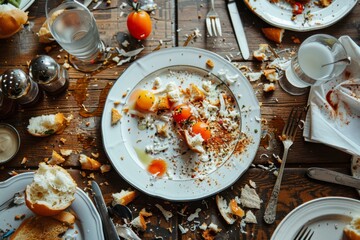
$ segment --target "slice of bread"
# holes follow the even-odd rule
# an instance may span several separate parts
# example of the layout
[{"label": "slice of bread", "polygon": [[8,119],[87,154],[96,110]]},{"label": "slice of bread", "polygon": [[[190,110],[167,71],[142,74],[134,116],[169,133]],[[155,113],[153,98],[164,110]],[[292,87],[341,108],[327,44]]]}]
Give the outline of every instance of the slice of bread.
[{"label": "slice of bread", "polygon": [[136,191],[122,190],[118,193],[114,193],[112,194],[113,200],[112,204],[113,206],[117,204],[124,205],[126,205],[135,199],[136,195]]},{"label": "slice of bread", "polygon": [[84,170],[99,170],[101,166],[101,163],[94,159],[87,156],[83,154],[80,154],[79,157],[79,161],[81,164],[81,168]]},{"label": "slice of bread", "polygon": [[62,240],[61,236],[68,230],[68,226],[64,224],[57,220],[50,217],[40,216],[34,216],[24,220],[15,233],[11,235],[10,240],[36,240],[40,239],[45,240]]},{"label": "slice of bread", "polygon": [[29,133],[34,136],[41,137],[45,137],[54,134],[58,134],[62,133],[64,129],[68,126],[70,121],[72,117],[71,116],[67,118],[61,113],[56,113],[58,114],[43,115],[35,117],[30,118],[28,127],[27,128]]},{"label": "slice of bread", "polygon": [[355,217],[349,224],[345,226],[343,231],[349,240],[360,240],[360,217]]},{"label": "slice of bread", "polygon": [[41,162],[38,169],[35,173],[33,181],[30,185],[27,185],[25,192],[25,200],[27,207],[35,213],[41,216],[50,216],[58,214],[70,206],[75,199],[75,194],[77,185],[71,176],[66,170],[59,166],[55,165],[51,166]]},{"label": "slice of bread", "polygon": [[280,28],[263,28],[261,29],[266,38],[270,40],[275,42],[276,43],[281,43],[285,30]]},{"label": "slice of bread", "polygon": [[240,201],[242,205],[243,206],[249,208],[260,209],[260,205],[262,202],[262,201],[256,192],[255,189],[250,188],[249,185],[246,184],[241,190],[241,194]]}]

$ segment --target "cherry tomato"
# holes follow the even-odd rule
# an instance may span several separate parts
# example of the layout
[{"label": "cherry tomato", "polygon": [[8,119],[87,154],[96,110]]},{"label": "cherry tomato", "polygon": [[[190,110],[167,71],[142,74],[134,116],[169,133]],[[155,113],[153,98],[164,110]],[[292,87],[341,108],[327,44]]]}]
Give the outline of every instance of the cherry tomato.
[{"label": "cherry tomato", "polygon": [[191,110],[191,109],[188,105],[182,104],[180,105],[178,105],[173,111],[173,119],[178,123],[180,123],[187,120],[192,115]]},{"label": "cherry tomato", "polygon": [[148,171],[152,174],[159,176],[162,176],[167,170],[167,165],[165,161],[161,159],[155,159],[151,161],[148,167]]},{"label": "cherry tomato", "polygon": [[293,13],[296,14],[300,14],[302,13],[304,9],[304,5],[302,3],[298,2],[296,2],[293,6]]},{"label": "cherry tomato", "polygon": [[154,104],[155,100],[155,95],[151,92],[147,90],[142,90],[139,94],[136,100],[136,108],[140,110],[142,110],[149,111]]},{"label": "cherry tomato", "polygon": [[192,127],[192,132],[196,134],[201,134],[202,138],[206,141],[206,140],[210,139],[211,135],[211,132],[209,127],[206,123],[202,122],[198,121],[200,122],[195,123]]},{"label": "cherry tomato", "polygon": [[130,34],[135,38],[139,40],[142,40],[147,38],[150,34],[152,30],[152,24],[151,19],[149,15],[146,11],[140,10],[136,10],[138,11],[133,11],[128,15],[127,20],[127,26]]}]

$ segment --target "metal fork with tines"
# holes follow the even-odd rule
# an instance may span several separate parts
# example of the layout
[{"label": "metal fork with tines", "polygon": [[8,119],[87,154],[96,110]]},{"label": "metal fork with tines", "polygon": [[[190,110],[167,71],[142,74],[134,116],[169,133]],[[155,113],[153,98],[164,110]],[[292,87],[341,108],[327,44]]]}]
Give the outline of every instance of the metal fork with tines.
[{"label": "metal fork with tines", "polygon": [[211,0],[211,7],[206,17],[206,24],[207,30],[210,36],[218,36],[216,35],[222,36],[222,33],[220,20],[219,16],[215,10],[214,5],[214,0]]},{"label": "metal fork with tines", "polygon": [[311,240],[314,233],[314,229],[313,231],[311,228],[303,226],[299,231],[295,237],[294,240]]},{"label": "metal fork with tines", "polygon": [[284,148],[283,156],[281,160],[281,164],[280,168],[275,185],[271,194],[269,202],[265,211],[264,217],[264,221],[269,224],[271,224],[275,221],[276,215],[276,211],[279,193],[284,169],[289,149],[293,144],[298,127],[299,123],[302,118],[302,116],[305,111],[305,107],[294,107],[291,111],[286,123],[283,129],[281,137]]}]

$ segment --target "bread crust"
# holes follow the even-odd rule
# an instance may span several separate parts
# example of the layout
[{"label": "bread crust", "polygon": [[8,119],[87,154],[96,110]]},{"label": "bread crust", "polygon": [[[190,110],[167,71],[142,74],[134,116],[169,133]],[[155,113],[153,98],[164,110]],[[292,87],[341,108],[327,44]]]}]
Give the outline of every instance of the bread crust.
[{"label": "bread crust", "polygon": [[0,39],[7,38],[13,35],[19,31],[22,27],[22,25],[26,23],[28,19],[28,14],[22,10],[16,8],[9,11],[1,11],[0,14]]},{"label": "bread crust", "polygon": [[15,233],[11,235],[10,240],[21,240],[25,239],[29,240],[42,239],[60,240],[63,238],[59,237],[68,230],[68,226],[67,226],[56,220],[48,217],[38,216],[33,216],[33,217],[26,218],[15,232]]},{"label": "bread crust", "polygon": [[281,43],[282,41],[283,35],[285,31],[284,29],[278,28],[263,28],[261,29],[266,38],[277,43]]},{"label": "bread crust", "polygon": [[[52,189],[46,189],[41,192],[36,188],[33,187],[35,183],[33,182],[29,185],[27,185],[25,192],[25,202],[27,207],[33,212],[38,215],[43,216],[50,216],[57,215],[70,206],[75,199],[74,195],[76,190],[74,192],[71,188],[65,192],[56,191],[56,194],[53,193]],[[72,186],[76,185],[76,183],[69,173],[61,167],[56,165],[52,166],[47,165],[44,163],[40,163],[40,167],[43,168],[47,167],[47,170],[58,171],[62,172],[61,176],[72,182]],[[50,194],[54,194],[53,198],[65,198],[61,203],[57,205],[53,205],[53,202],[47,202],[45,198],[46,194]],[[31,198],[35,195],[35,199]],[[45,179],[47,180],[51,183],[49,179]],[[70,194],[66,196],[63,194]],[[39,174],[37,171],[35,174]]]}]

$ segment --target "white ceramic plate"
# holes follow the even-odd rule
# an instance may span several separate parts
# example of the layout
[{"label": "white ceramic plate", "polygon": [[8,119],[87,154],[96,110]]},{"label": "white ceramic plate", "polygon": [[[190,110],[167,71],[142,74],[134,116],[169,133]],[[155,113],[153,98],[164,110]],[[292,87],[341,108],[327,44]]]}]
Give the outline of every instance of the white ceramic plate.
[{"label": "white ceramic plate", "polygon": [[312,239],[343,239],[343,228],[356,216],[360,216],[360,201],[354,199],[339,197],[326,197],[317,199],[305,203],[296,208],[287,215],[277,227],[270,240],[287,239],[293,239],[301,228],[301,227],[305,225],[314,230],[314,234]]},{"label": "white ceramic plate", "polygon": [[[327,27],[335,23],[345,16],[356,4],[358,0],[333,0],[331,5],[322,9],[314,4],[315,0],[311,0],[309,4],[305,8],[302,14],[297,15],[295,20],[291,19],[293,14],[291,6],[283,0],[281,0],[277,3],[272,3],[268,0],[244,0],[249,9],[266,22],[277,27],[299,32],[302,32],[320,29]],[[310,10],[311,18],[307,18],[306,15]]]},{"label": "white ceramic plate", "polygon": [[[100,217],[88,195],[79,188],[78,187],[75,196],[75,200],[69,208],[76,213],[77,217],[76,221],[74,225],[74,229],[69,229],[66,233],[66,235],[75,235],[77,240],[83,240],[87,239],[102,240],[104,239],[101,220]],[[0,182],[0,205],[7,201],[8,199],[12,198],[15,193],[25,191],[26,186],[32,182],[34,173],[32,172],[27,172],[15,176],[3,182]],[[0,229],[3,230],[15,228],[16,229],[23,221],[14,219],[15,216],[25,214],[25,218],[35,215],[23,204],[18,206],[7,209],[0,212]]]},{"label": "white ceramic plate", "polygon": [[35,1],[36,0],[22,0],[20,4],[19,9],[24,10],[22,11],[26,11]]},{"label": "white ceramic plate", "polygon": [[[188,47],[178,47],[154,52],[134,62],[121,76],[116,82],[109,93],[105,105],[102,120],[102,134],[105,150],[114,167],[122,177],[135,187],[150,195],[174,201],[183,201],[200,199],[221,191],[233,184],[249,167],[259,146],[261,129],[259,121],[260,115],[260,107],[253,90],[248,81],[237,68],[220,56],[211,52],[200,49]],[[219,167],[202,178],[155,178],[148,173],[143,163],[144,161],[137,149],[143,150],[151,140],[155,130],[139,131],[137,125],[137,120],[127,114],[123,114],[122,110],[133,90],[145,87],[150,89],[155,77],[160,77],[164,83],[174,80],[178,85],[192,83],[199,84],[206,76],[223,83],[217,76],[220,71],[227,71],[228,75],[233,76],[238,75],[238,80],[227,88],[236,100],[237,107],[241,113],[241,132],[250,138],[251,140],[244,153],[237,155],[233,154]],[[111,110],[114,106],[124,115],[120,123],[111,127]],[[206,62],[209,58],[213,61],[215,66],[211,71],[206,68]],[[179,72],[186,75],[179,78],[171,75],[170,71]],[[123,103],[119,105],[113,104],[119,101]],[[123,93],[127,93],[126,97],[122,97]]]}]

